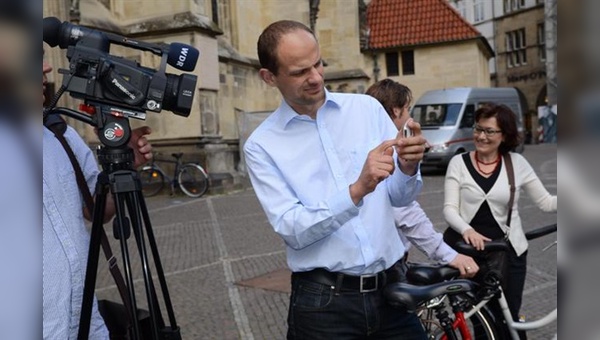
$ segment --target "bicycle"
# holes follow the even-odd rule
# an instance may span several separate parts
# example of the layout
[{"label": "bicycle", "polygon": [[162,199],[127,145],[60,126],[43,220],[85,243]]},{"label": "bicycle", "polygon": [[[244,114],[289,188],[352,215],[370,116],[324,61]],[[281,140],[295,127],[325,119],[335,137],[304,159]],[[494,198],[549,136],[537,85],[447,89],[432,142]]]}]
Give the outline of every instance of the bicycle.
[{"label": "bicycle", "polygon": [[[557,308],[537,320],[526,322],[513,321],[501,284],[501,277],[498,271],[490,270],[483,264],[480,270],[484,270],[483,280],[479,283],[464,279],[458,279],[459,271],[447,265],[431,265],[411,264],[406,275],[408,283],[400,282],[388,285],[383,293],[390,304],[418,314],[429,339],[453,340],[457,339],[468,340],[472,339],[485,340],[510,339],[519,340],[518,332],[542,328],[557,319]],[[526,233],[527,240],[533,240],[557,231],[557,225],[553,224]],[[484,252],[508,251],[509,247],[506,241],[487,241]],[[463,242],[458,242],[459,252],[472,256],[480,252]],[[491,301],[499,302],[500,312],[489,305]],[[544,251],[556,244],[556,241],[544,248]]]},{"label": "bicycle", "polygon": [[[171,190],[171,195],[174,195],[176,185],[181,189],[181,191],[190,197],[195,198],[200,197],[206,193],[209,187],[209,179],[207,174],[203,167],[198,164],[191,162],[187,163],[183,163],[182,159],[183,153],[174,153],[170,155],[176,160],[153,158],[150,164],[143,166],[139,173],[142,185],[142,191],[145,197],[150,197],[159,193],[164,187],[166,178],[170,184]],[[175,163],[173,177],[168,176],[165,172],[156,162]]]}]

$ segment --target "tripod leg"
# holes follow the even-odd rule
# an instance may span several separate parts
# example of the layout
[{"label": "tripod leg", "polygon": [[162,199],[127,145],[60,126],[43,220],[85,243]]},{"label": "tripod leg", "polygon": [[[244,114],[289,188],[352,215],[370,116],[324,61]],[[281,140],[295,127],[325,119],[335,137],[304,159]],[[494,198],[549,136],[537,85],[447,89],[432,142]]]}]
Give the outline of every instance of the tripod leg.
[{"label": "tripod leg", "polygon": [[131,320],[134,339],[139,339],[140,331],[136,316],[137,314],[137,305],[135,297],[135,292],[132,272],[131,271],[131,264],[127,242],[127,238],[125,237],[128,233],[125,229],[128,225],[125,213],[125,207],[123,199],[118,193],[114,193],[114,199],[116,212],[116,216],[115,218],[118,224],[120,237],[119,238],[122,252],[122,256],[129,297],[129,304],[131,307],[130,315],[134,316],[133,320]]},{"label": "tripod leg", "polygon": [[155,289],[152,280],[144,238],[143,230],[141,222],[139,207],[139,202],[137,202],[136,197],[132,192],[117,193],[116,195],[125,199],[130,217],[134,235],[141,261],[142,269],[145,285],[145,289],[148,302],[148,307],[152,321],[152,331],[154,339],[159,339],[158,335],[159,333],[159,323],[162,323],[162,318],[158,304]]},{"label": "tripod leg", "polygon": [[101,173],[98,177],[95,191],[96,197],[93,213],[93,220],[90,239],[87,262],[82,305],[81,310],[78,334],[78,339],[83,340],[88,339],[90,327],[93,303],[93,299],[97,273],[98,261],[100,246],[101,228],[103,228],[103,218],[105,210],[107,190],[106,179]]},{"label": "tripod leg", "polygon": [[162,289],[162,293],[164,298],[171,327],[171,329],[176,330],[178,329],[167,285],[163,269],[154,235],[144,197],[141,191],[135,193],[137,196],[148,235],[148,239],[153,256],[159,281]]}]

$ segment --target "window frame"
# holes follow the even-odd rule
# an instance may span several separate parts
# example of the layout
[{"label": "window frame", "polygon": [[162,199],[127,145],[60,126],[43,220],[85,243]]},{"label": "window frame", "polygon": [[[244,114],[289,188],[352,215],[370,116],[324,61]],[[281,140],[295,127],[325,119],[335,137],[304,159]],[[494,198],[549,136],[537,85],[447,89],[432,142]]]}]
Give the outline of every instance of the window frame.
[{"label": "window frame", "polygon": [[538,55],[539,59],[542,63],[546,61],[546,51],[545,30],[545,24],[546,23],[542,22],[537,24],[537,35]]},{"label": "window frame", "polygon": [[[399,55],[397,51],[392,51],[394,52],[386,52],[385,55],[386,72],[387,76],[400,76]],[[391,72],[394,71],[396,72]]]},{"label": "window frame", "polygon": [[402,75],[415,75],[416,73],[415,67],[414,50],[403,50],[405,51],[401,51],[401,56],[402,62],[401,60],[402,68]]},{"label": "window frame", "polygon": [[512,31],[506,32],[505,36],[506,48],[507,68],[511,68],[520,66],[527,65],[527,49],[525,28],[520,28]]},{"label": "window frame", "polygon": [[473,7],[473,22],[476,23],[481,22],[485,20],[485,1],[483,0],[474,0]]}]

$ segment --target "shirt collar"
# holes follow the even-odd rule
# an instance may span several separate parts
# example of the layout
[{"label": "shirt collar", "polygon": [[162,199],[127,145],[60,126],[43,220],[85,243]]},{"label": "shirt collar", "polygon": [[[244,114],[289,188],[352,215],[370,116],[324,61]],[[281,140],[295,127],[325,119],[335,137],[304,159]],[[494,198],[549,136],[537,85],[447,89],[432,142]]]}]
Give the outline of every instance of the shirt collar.
[{"label": "shirt collar", "polygon": [[[295,112],[293,108],[283,99],[282,100],[280,106],[278,109],[280,118],[280,122],[284,128],[288,123],[295,118],[300,118],[301,115]],[[325,88],[325,99],[324,103],[322,107],[329,105],[333,105],[338,108],[342,107],[341,106],[340,99],[335,93],[331,93]]]}]

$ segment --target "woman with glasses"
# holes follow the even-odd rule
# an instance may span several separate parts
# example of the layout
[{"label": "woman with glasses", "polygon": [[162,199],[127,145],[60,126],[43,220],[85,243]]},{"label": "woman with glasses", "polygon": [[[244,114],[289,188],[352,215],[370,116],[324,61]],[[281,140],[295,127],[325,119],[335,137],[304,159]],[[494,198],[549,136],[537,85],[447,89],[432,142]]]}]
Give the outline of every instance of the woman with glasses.
[{"label": "woman with glasses", "polygon": [[[451,229],[445,233],[444,238],[451,245],[461,238],[467,243],[480,250],[484,248],[484,241],[508,238],[511,247],[507,259],[505,290],[507,299],[513,318],[517,319],[521,303],[526,271],[526,260],[528,244],[523,231],[518,210],[519,194],[522,188],[532,199],[540,209],[546,212],[555,212],[557,208],[557,197],[548,192],[526,159],[520,154],[511,152],[520,142],[514,113],[505,105],[490,104],[480,108],[475,113],[475,125],[473,129],[473,139],[477,150],[454,156],[449,163],[445,180],[444,216]],[[512,160],[515,184],[514,201],[512,207],[511,221],[507,221],[509,214],[510,187],[506,168],[503,159],[506,154]]]}]

